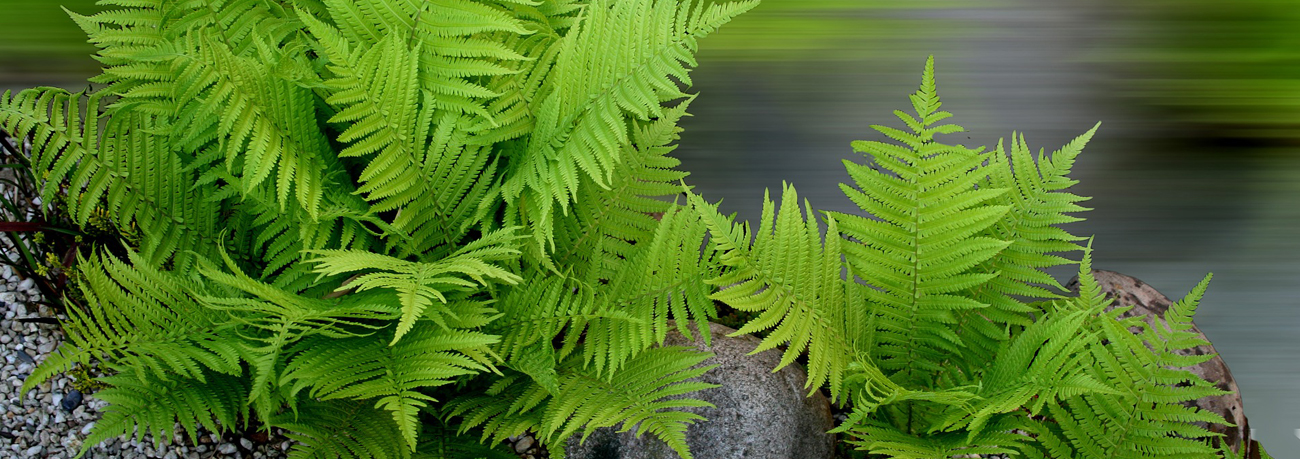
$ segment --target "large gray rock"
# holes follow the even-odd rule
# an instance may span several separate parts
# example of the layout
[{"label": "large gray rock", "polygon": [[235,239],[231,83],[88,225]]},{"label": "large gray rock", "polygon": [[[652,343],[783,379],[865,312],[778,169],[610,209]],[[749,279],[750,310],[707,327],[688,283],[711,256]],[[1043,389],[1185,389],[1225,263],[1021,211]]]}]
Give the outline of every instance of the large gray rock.
[{"label": "large gray rock", "polygon": [[[809,398],[805,388],[806,374],[794,364],[774,373],[770,371],[780,362],[780,351],[774,349],[752,356],[746,355],[760,343],[758,339],[748,335],[734,338],[725,336],[736,330],[717,324],[710,324],[712,347],[705,347],[701,339],[693,344],[675,331],[669,331],[666,345],[691,345],[717,354],[701,365],[720,365],[699,378],[703,381],[722,386],[689,395],[713,403],[717,408],[697,408],[692,411],[709,419],[689,426],[685,437],[691,453],[696,459],[825,459],[832,454],[834,437],[825,432],[833,427],[829,402],[819,391]],[[597,430],[580,445],[576,436],[565,445],[570,459],[676,459],[680,457],[661,441],[649,434],[636,438],[634,429],[619,434],[613,427]]]},{"label": "large gray rock", "polygon": [[[1215,357],[1188,370],[1229,393],[1220,396],[1203,398],[1188,404],[1220,415],[1228,421],[1234,423],[1235,427],[1200,424],[1208,430],[1222,434],[1232,450],[1240,453],[1243,445],[1248,449],[1244,457],[1258,459],[1260,455],[1258,443],[1250,438],[1250,430],[1237,384],[1226,364],[1209,343],[1192,349],[1175,351],[1183,355],[1200,355],[1215,354]],[[1149,285],[1134,277],[1111,271],[1093,270],[1092,274],[1106,296],[1114,300],[1107,310],[1122,306],[1132,306],[1133,308],[1121,314],[1121,318],[1139,316],[1150,322],[1162,317],[1172,304],[1170,299]],[[1080,288],[1077,276],[1065,286],[1077,295]],[[1193,325],[1193,331],[1208,343],[1208,339]]]}]

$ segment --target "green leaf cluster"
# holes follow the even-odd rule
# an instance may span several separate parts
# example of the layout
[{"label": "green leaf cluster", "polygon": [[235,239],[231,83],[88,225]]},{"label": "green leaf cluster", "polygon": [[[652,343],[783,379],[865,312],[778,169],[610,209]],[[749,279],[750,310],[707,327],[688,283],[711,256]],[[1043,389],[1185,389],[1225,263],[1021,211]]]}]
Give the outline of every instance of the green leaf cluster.
[{"label": "green leaf cluster", "polygon": [[691,380],[710,367],[697,365],[709,354],[661,346],[672,322],[687,335],[717,315],[704,280],[721,269],[704,246],[705,223],[671,203],[685,175],[670,154],[693,95],[686,92],[698,42],[757,1],[653,0],[103,0],[106,11],[88,16],[69,13],[95,46],[102,72],[85,93],[43,87],[0,96],[0,130],[33,143],[31,163],[44,202],[65,202],[69,219],[81,226],[103,221],[139,236],[129,245],[84,250],[71,272],[83,301],[68,308],[67,342],[26,380],[23,392],[80,364],[98,364],[108,387],[95,394],[111,404],[84,445],[127,434],[169,440],[177,428],[196,439],[199,427],[218,432],[281,428],[299,442],[292,457],[501,457],[500,440],[532,430],[559,457],[566,437],[607,425],[650,432],[687,456],[684,429],[703,418],[674,409],[705,404],[682,396],[711,386]]},{"label": "green leaf cluster", "polygon": [[688,394],[713,386],[698,381],[708,354],[663,344],[670,328],[691,336],[718,315],[714,300],[754,316],[737,333],[769,332],[755,351],[782,348],[781,366],[805,363],[810,392],[823,388],[853,412],[837,429],[864,451],[905,459],[1007,453],[1036,457],[1212,457],[1223,451],[1200,423],[1226,422],[1182,403],[1221,392],[1184,369],[1210,357],[1177,354],[1201,343],[1188,329],[1205,281],[1160,320],[1118,319],[1091,277],[1087,252],[1081,267],[1083,295],[1067,299],[1044,268],[1073,262],[1057,254],[1081,249],[1079,239],[1058,227],[1083,209],[1067,175],[1094,128],[1055,153],[1034,155],[1020,135],[990,151],[940,143],[934,137],[962,130],[945,123],[929,61],[910,113],[896,112],[907,128],[874,127],[891,140],[854,142],[870,163],[845,162],[852,183],[842,187],[863,214],[817,213],[787,186],[779,207],[768,198],[757,231],[738,223],[686,188],[672,150],[693,95],[685,92],[699,41],[756,1],[663,0],[103,0],[104,13],[72,16],[99,49],[97,89],[79,93],[44,87],[0,96],[0,129],[32,144],[31,168],[44,202],[63,202],[70,222],[114,226],[132,241],[83,251],[71,272],[81,300],[67,309],[68,342],[32,373],[22,391],[80,365],[98,364],[108,407],[85,445],[124,435],[170,439],[178,432],[285,429],[298,443],[291,455],[302,458],[510,457],[499,441],[531,431],[559,458],[570,436],[612,426],[654,435],[689,459],[685,429],[704,418],[681,409],[708,406]]},{"label": "green leaf cluster", "polygon": [[[1085,198],[1071,193],[1068,174],[1096,126],[1052,154],[1033,154],[1022,135],[991,150],[941,143],[936,136],[963,131],[958,125],[941,123],[952,115],[940,109],[932,58],[926,64],[919,90],[910,97],[912,112],[894,111],[906,128],[871,126],[889,140],[853,142],[869,163],[844,162],[852,183],[840,187],[863,213],[817,212],[788,184],[778,206],[767,196],[757,231],[723,216],[702,197],[690,195],[690,203],[708,225],[710,242],[725,270],[709,282],[719,289],[710,297],[757,316],[736,333],[769,332],[756,351],[784,347],[781,366],[805,362],[810,392],[826,387],[832,399],[850,410],[849,418],[834,429],[863,452],[884,457],[925,459],[1004,454],[1035,458],[1202,458],[1235,456],[1203,424],[1228,421],[1184,403],[1224,392],[1186,369],[1209,359],[1210,355],[1183,356],[1177,352],[1205,344],[1191,328],[1192,316],[1209,280],[1209,275],[1161,318],[1118,318],[1128,307],[1111,307],[1091,273],[1090,250],[1058,225],[1075,221]],[[1059,253],[1083,250],[1081,295],[1070,298],[1044,268],[1074,263]]]}]

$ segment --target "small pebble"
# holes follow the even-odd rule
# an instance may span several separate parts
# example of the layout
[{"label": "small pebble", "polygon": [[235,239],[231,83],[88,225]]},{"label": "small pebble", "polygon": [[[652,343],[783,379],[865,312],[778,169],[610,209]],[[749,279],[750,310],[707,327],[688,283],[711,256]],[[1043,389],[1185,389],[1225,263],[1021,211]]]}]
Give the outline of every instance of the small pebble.
[{"label": "small pebble", "polygon": [[245,438],[241,438],[240,437],[239,442],[242,447],[247,450],[252,450],[254,446],[252,442],[249,439]]},{"label": "small pebble", "polygon": [[65,395],[61,401],[61,405],[64,410],[71,412],[77,408],[82,403],[83,395],[76,389],[70,389]]},{"label": "small pebble", "polygon": [[23,350],[17,350],[17,357],[19,361],[28,364],[35,365],[36,363],[33,357]]},{"label": "small pebble", "polygon": [[528,451],[532,446],[534,442],[532,436],[526,436],[519,440],[515,445],[515,452],[522,454]]},{"label": "small pebble", "polygon": [[230,455],[228,454],[233,454],[237,451],[235,445],[228,443],[223,443],[216,448],[219,453]]}]

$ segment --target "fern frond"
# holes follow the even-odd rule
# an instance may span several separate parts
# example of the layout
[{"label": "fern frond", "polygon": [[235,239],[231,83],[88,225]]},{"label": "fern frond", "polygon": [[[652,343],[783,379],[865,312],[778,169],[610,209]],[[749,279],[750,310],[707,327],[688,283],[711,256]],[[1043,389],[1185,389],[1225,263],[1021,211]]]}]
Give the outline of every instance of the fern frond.
[{"label": "fern frond", "polygon": [[487,2],[470,0],[451,2],[397,2],[378,0],[326,0],[328,11],[344,37],[361,48],[372,48],[392,34],[414,46],[418,43],[419,83],[421,88],[431,92],[433,105],[440,110],[476,115],[492,124],[496,115],[485,110],[482,100],[499,96],[475,81],[479,78],[509,73],[510,69],[501,63],[524,59],[516,51],[488,38],[493,35],[527,35],[532,33],[504,7]]},{"label": "fern frond", "polygon": [[595,0],[585,7],[581,21],[570,29],[562,41],[555,65],[542,89],[541,103],[536,106],[535,126],[524,152],[512,159],[500,194],[534,229],[535,240],[554,249],[552,212],[557,202],[566,213],[569,203],[578,198],[580,178],[585,176],[602,188],[608,188],[623,146],[630,143],[628,119],[645,120],[663,115],[663,103],[685,97],[674,79],[689,85],[688,66],[693,66],[697,41],[739,14],[755,6],[758,2],[748,1],[717,4],[683,0]]},{"label": "fern frond", "polygon": [[361,274],[349,284],[340,288],[362,291],[378,288],[395,290],[400,298],[402,313],[392,344],[396,343],[414,324],[417,319],[427,316],[442,327],[446,326],[441,316],[451,313],[446,307],[436,309],[432,315],[426,313],[435,298],[445,306],[448,301],[445,292],[485,286],[491,281],[514,284],[523,278],[494,263],[514,259],[520,252],[511,245],[517,238],[514,227],[490,233],[458,249],[447,257],[432,263],[412,262],[365,251],[312,250],[307,252],[316,255],[310,262],[316,264],[315,272],[325,275],[336,275],[361,271],[375,271]]},{"label": "fern frond", "polygon": [[[652,343],[655,335],[653,309],[628,310],[633,305],[600,296],[613,295],[615,291],[603,292],[594,287],[548,271],[537,270],[525,275],[525,280],[495,304],[504,316],[488,329],[503,336],[498,352],[507,361],[516,362],[516,368],[537,379],[549,388],[554,388],[546,382],[555,365],[575,352],[581,352],[583,365],[594,364],[598,373],[603,369],[620,367],[630,357],[642,351]],[[555,350],[551,342],[559,337],[561,343],[560,348]],[[627,334],[629,339],[618,339]]]},{"label": "fern frond", "polygon": [[977,435],[969,437],[959,432],[946,432],[929,435],[921,439],[888,423],[877,420],[855,424],[850,432],[854,436],[847,441],[862,450],[894,459],[926,459],[964,457],[973,457],[968,455],[987,455],[1012,454],[1032,439],[1010,432],[1017,424],[999,421]]},{"label": "fern frond", "polygon": [[291,459],[407,459],[411,457],[411,452],[402,433],[391,415],[368,401],[340,399],[325,401],[304,400],[295,412],[280,413],[272,423],[287,430],[286,436],[296,441],[289,455]]},{"label": "fern frond", "polygon": [[338,141],[353,143],[338,154],[342,157],[375,155],[358,177],[363,184],[357,191],[374,203],[373,211],[403,210],[393,222],[394,227],[416,238],[415,253],[436,245],[455,242],[469,224],[469,213],[486,193],[488,181],[479,177],[491,177],[496,166],[489,164],[487,151],[471,134],[476,129],[473,119],[453,111],[442,111],[431,88],[419,86],[418,78],[420,49],[409,50],[401,33],[393,32],[371,48],[351,42],[337,29],[305,13],[299,13],[330,63],[334,77],[325,82],[328,94],[326,101],[340,109],[329,121],[351,123],[339,136]]},{"label": "fern frond", "polygon": [[254,279],[238,269],[234,262],[222,252],[228,272],[207,261],[199,265],[197,272],[215,284],[224,286],[240,294],[213,295],[194,295],[200,302],[210,308],[230,312],[231,316],[246,329],[240,333],[248,341],[241,343],[246,355],[242,356],[253,368],[253,382],[248,401],[258,404],[259,413],[265,418],[276,411],[272,389],[277,384],[277,374],[287,358],[283,354],[286,347],[308,336],[319,335],[334,338],[343,338],[361,335],[383,326],[369,323],[395,319],[398,314],[397,308],[382,302],[367,301],[363,298],[326,300],[299,296]]},{"label": "fern frond", "polygon": [[224,46],[210,39],[200,44],[198,58],[187,63],[198,67],[204,81],[196,86],[205,89],[200,96],[204,99],[203,108],[219,114],[218,129],[223,133],[218,139],[225,153],[227,168],[232,168],[238,159],[242,164],[241,175],[245,194],[269,178],[274,170],[277,201],[283,209],[292,188],[299,204],[314,217],[318,216],[325,162],[320,157],[330,154],[329,144],[314,125],[304,126],[298,114],[313,111],[311,93],[289,81],[268,74],[267,69],[251,58],[237,56]]},{"label": "fern frond", "polygon": [[69,341],[33,371],[24,383],[22,394],[56,374],[70,369],[76,364],[98,360],[131,369],[140,384],[151,381],[193,380],[203,384],[210,374],[241,375],[239,340],[232,330],[233,319],[225,312],[208,308],[190,296],[203,290],[197,281],[153,268],[135,253],[128,253],[128,260],[124,261],[107,254],[79,261],[76,268],[83,278],[79,286],[87,302],[68,309],[68,319],[63,325]]},{"label": "fern frond", "polygon": [[597,374],[619,371],[632,356],[655,344],[662,344],[669,328],[670,317],[675,320],[676,327],[683,336],[692,337],[687,325],[693,320],[705,343],[710,339],[708,321],[717,314],[705,280],[719,275],[712,251],[702,251],[706,230],[705,222],[695,213],[673,208],[664,214],[652,239],[638,241],[636,250],[608,283],[597,288],[595,310],[625,313],[637,321],[600,320],[587,323],[582,347],[585,362],[594,363]]},{"label": "fern frond", "polygon": [[981,355],[990,355],[999,342],[1006,339],[1004,327],[1008,324],[1022,326],[1029,324],[1031,308],[1018,298],[1060,298],[1061,285],[1044,271],[1048,268],[1074,262],[1053,253],[1080,250],[1076,242],[1082,239],[1056,226],[1082,219],[1067,214],[1089,210],[1077,204],[1088,199],[1066,191],[1077,182],[1067,177],[1077,157],[1096,131],[1098,125],[1074,139],[1049,157],[1040,152],[1036,161],[1022,135],[1013,134],[1009,153],[1000,142],[990,160],[988,180],[980,186],[1010,190],[996,201],[1011,208],[1001,220],[987,229],[986,236],[1012,242],[1009,246],[982,265],[979,270],[999,275],[970,292],[971,297],[988,304],[989,308],[959,313],[960,329],[973,331],[963,334],[972,351],[964,358],[971,369],[982,364]]},{"label": "fern frond", "polygon": [[608,378],[600,376],[590,369],[584,369],[580,358],[570,358],[561,365],[559,390],[553,398],[530,380],[521,378],[500,382],[484,396],[459,399],[448,404],[448,415],[464,417],[461,432],[482,425],[484,439],[491,438],[497,441],[531,428],[535,430],[544,443],[560,442],[582,429],[584,437],[598,428],[619,425],[622,432],[638,425],[638,434],[650,433],[661,439],[684,458],[691,458],[685,444],[685,428],[703,417],[678,409],[713,405],[698,400],[680,397],[688,393],[717,386],[691,380],[714,367],[697,365],[710,355],[682,347],[659,347],[644,351],[629,361],[623,370]]},{"label": "fern frond", "polygon": [[667,155],[677,147],[670,145],[679,138],[678,121],[685,115],[692,98],[664,111],[663,116],[649,122],[635,121],[631,143],[622,148],[623,160],[616,167],[616,172],[608,189],[596,186],[588,178],[581,181],[592,186],[580,187],[578,202],[566,219],[556,215],[555,238],[558,244],[553,257],[555,263],[573,268],[579,277],[590,283],[615,277],[640,248],[638,244],[652,240],[661,225],[658,218],[671,209],[674,204],[667,198],[679,195],[682,191],[681,182],[689,173],[675,169],[681,162]]},{"label": "fern frond", "polygon": [[209,374],[201,380],[181,378],[161,379],[152,374],[138,374],[124,366],[117,368],[121,373],[98,378],[109,386],[97,392],[94,396],[109,403],[101,418],[84,441],[79,457],[95,445],[112,438],[129,435],[143,441],[145,435],[152,435],[156,445],[173,437],[173,432],[178,424],[187,432],[190,438],[198,438],[200,426],[211,432],[219,433],[234,430],[248,415],[244,400],[249,390],[246,379],[215,373]]},{"label": "fern frond", "polygon": [[47,173],[42,179],[40,194],[43,202],[58,202],[61,189],[67,188],[70,218],[83,227],[97,208],[114,212],[117,227],[124,229],[135,223],[143,233],[140,250],[142,256],[156,267],[175,256],[175,266],[186,267],[193,261],[186,253],[213,254],[217,245],[214,236],[221,207],[202,198],[204,192],[213,192],[210,186],[190,187],[194,177],[184,169],[181,160],[166,143],[166,139],[152,133],[160,127],[153,117],[131,113],[121,113],[102,119],[101,101],[105,93],[99,92],[82,99],[86,95],[55,88],[44,88],[0,96],[0,128],[19,138],[31,137],[33,145],[32,167]]},{"label": "fern frond", "polygon": [[840,241],[836,236],[837,226],[834,218],[827,219],[829,235],[823,246],[820,227],[806,201],[807,221],[800,212],[797,193],[793,187],[787,185],[783,191],[780,210],[774,213],[774,203],[765,195],[760,225],[751,242],[747,227],[733,224],[699,196],[691,195],[690,202],[708,225],[711,245],[721,253],[719,261],[729,269],[707,283],[721,289],[709,297],[742,311],[759,312],[758,316],[736,331],[736,335],[771,330],[752,353],[757,353],[788,343],[777,369],[788,365],[806,351],[808,355],[806,388],[812,393],[829,381],[833,394],[839,395],[845,369],[854,357],[847,352],[851,349],[844,331],[844,283],[841,276]]},{"label": "fern frond", "polygon": [[[1095,295],[1087,294],[1089,284],[1096,285],[1087,262],[1089,256],[1086,251],[1080,278],[1086,289],[1079,298],[1055,302],[1060,310],[1092,313],[1096,319],[1090,322],[1106,341],[1090,341],[1088,350],[1093,358],[1088,370],[1091,376],[1106,385],[1118,389],[1117,393],[1085,393],[1065,398],[1060,404],[1047,404],[1049,418],[1031,424],[1029,430],[1038,436],[1043,449],[1038,453],[1058,457],[1160,458],[1169,457],[1214,457],[1216,452],[1210,441],[1216,434],[1194,424],[1198,422],[1227,424],[1221,416],[1182,403],[1208,396],[1221,395],[1225,392],[1182,367],[1193,365],[1211,356],[1184,357],[1173,351],[1191,348],[1204,343],[1191,331],[1191,316],[1209,281],[1209,275],[1195,287],[1189,295],[1172,306],[1163,318],[1151,318],[1154,325],[1138,317],[1118,318],[1128,307],[1102,312],[1106,305],[1096,288]],[[1135,335],[1131,329],[1142,330]]]},{"label": "fern frond", "polygon": [[882,126],[871,127],[906,146],[874,141],[854,141],[854,149],[874,159],[870,166],[844,161],[856,188],[841,184],[846,195],[863,210],[879,219],[831,212],[840,225],[840,232],[851,241],[843,245],[844,255],[853,273],[875,288],[865,289],[866,297],[881,317],[874,332],[875,353],[883,370],[904,372],[903,382],[927,387],[922,375],[941,371],[943,361],[964,346],[961,338],[952,327],[959,311],[984,308],[988,305],[961,294],[998,276],[975,269],[1006,248],[1010,242],[982,235],[1008,212],[1009,207],[996,202],[1006,189],[974,187],[986,178],[985,163],[990,155],[979,149],[945,145],[932,140],[935,134],[958,132],[963,128],[952,124],[935,125],[951,114],[941,111],[935,83],[932,57],[927,62],[920,89],[911,98],[917,117],[896,110],[895,114],[911,129],[910,133]]},{"label": "fern frond", "polygon": [[447,384],[456,377],[494,370],[483,357],[489,344],[497,342],[497,337],[476,332],[460,330],[448,330],[429,321],[422,321],[409,328],[406,339],[389,346],[371,336],[340,339],[311,340],[303,343],[301,349],[285,368],[279,384],[292,387],[291,394],[310,386],[311,397],[323,400],[345,399],[373,400],[376,407],[389,412],[401,432],[407,446],[414,452],[420,425],[417,416],[421,407],[436,400],[419,390]]},{"label": "fern frond", "polygon": [[1007,416],[1040,415],[1047,404],[1054,404],[1061,400],[1087,393],[1116,394],[1120,393],[1097,380],[1087,370],[1092,360],[1087,345],[1097,339],[1097,334],[1086,329],[1083,324],[1089,317],[1086,311],[1070,311],[1047,316],[1034,323],[1010,340],[1003,343],[981,381],[978,400],[961,410],[952,410],[939,427],[945,430],[967,430],[972,440],[984,430],[991,419]]},{"label": "fern frond", "polygon": [[507,442],[490,444],[483,444],[470,436],[458,434],[456,430],[450,426],[426,423],[421,436],[421,441],[416,451],[413,455],[413,459],[443,459],[464,458],[487,459],[517,459],[518,455],[512,448],[512,443]]},{"label": "fern frond", "polygon": [[304,13],[300,13],[304,22],[321,45],[336,77],[324,82],[330,94],[326,101],[340,110],[327,121],[331,123],[352,123],[338,137],[338,141],[352,144],[338,153],[342,157],[355,157],[376,154],[359,176],[359,181],[365,183],[358,191],[367,195],[367,200],[379,202],[377,211],[395,209],[410,201],[415,196],[393,199],[400,189],[419,181],[421,159],[429,123],[416,123],[417,115],[425,122],[430,115],[418,112],[432,110],[431,106],[420,106],[420,93],[417,78],[417,50],[408,50],[400,35],[390,34],[370,49],[354,48],[335,28]]}]

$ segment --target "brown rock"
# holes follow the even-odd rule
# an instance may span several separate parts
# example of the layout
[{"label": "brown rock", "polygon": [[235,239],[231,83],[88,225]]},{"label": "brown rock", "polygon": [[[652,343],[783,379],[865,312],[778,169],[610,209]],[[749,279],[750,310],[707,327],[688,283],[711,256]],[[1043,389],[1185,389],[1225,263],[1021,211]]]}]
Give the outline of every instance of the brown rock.
[{"label": "brown rock", "polygon": [[[1231,393],[1215,397],[1207,397],[1188,403],[1204,410],[1216,413],[1237,426],[1231,427],[1220,425],[1201,426],[1213,432],[1221,433],[1233,451],[1240,452],[1243,444],[1248,445],[1247,458],[1260,458],[1258,442],[1250,439],[1250,431],[1237,385],[1228,367],[1210,343],[1190,349],[1175,351],[1182,355],[1197,355],[1216,354],[1213,358],[1187,370],[1215,384],[1220,389]],[[1172,303],[1170,299],[1149,285],[1136,278],[1112,271],[1093,270],[1092,273],[1105,295],[1115,301],[1108,309],[1120,306],[1133,306],[1130,310],[1123,313],[1120,318],[1139,316],[1146,317],[1149,323],[1152,318],[1162,318]],[[1077,276],[1065,286],[1077,295],[1080,288]],[[1208,343],[1208,339],[1193,325],[1193,331]]]}]

